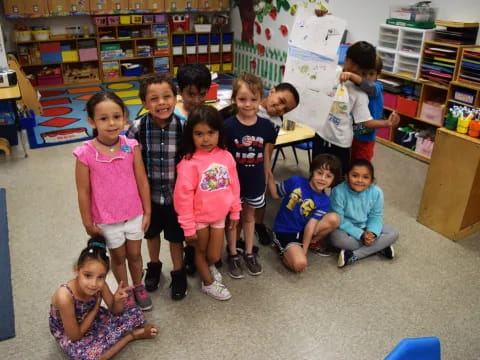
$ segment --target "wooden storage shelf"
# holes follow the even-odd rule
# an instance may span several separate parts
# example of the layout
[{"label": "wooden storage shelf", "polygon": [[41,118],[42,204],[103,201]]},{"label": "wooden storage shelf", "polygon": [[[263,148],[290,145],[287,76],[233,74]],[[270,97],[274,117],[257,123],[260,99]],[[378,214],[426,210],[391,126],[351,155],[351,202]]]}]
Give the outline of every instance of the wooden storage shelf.
[{"label": "wooden storage shelf", "polygon": [[397,144],[391,141],[384,139],[380,137],[377,137],[376,140],[379,143],[396,150],[405,154],[412,157],[422,161],[426,163],[430,163],[430,158],[429,158],[417,153],[414,151],[410,149]]},{"label": "wooden storage shelf", "polygon": [[480,47],[474,47],[470,48],[464,48],[461,50],[460,67],[457,76],[456,81],[462,82],[473,85],[480,86]]}]

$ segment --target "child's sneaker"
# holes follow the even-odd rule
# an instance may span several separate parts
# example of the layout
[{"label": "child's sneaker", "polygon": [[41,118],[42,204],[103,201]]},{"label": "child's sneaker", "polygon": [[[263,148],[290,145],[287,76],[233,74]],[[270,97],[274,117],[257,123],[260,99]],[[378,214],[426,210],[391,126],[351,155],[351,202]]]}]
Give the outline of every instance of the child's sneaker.
[{"label": "child's sneaker", "polygon": [[393,246],[388,246],[379,252],[380,254],[389,259],[393,259],[395,255]]},{"label": "child's sneaker", "polygon": [[133,290],[135,298],[135,301],[139,308],[143,311],[147,311],[152,309],[152,301],[149,296],[143,284],[142,284],[135,286],[134,290]]},{"label": "child's sneaker", "polygon": [[353,251],[348,250],[344,250],[342,249],[339,254],[337,262],[338,267],[341,268],[347,265],[351,265],[359,259],[354,255]]},{"label": "child's sneaker", "polygon": [[127,297],[124,301],[124,307],[127,308],[133,307],[136,306],[136,303],[133,289],[128,289],[127,292]]},{"label": "child's sneaker", "polygon": [[171,298],[174,300],[180,300],[184,298],[186,296],[187,292],[187,279],[185,270],[182,268],[181,270],[175,271],[171,271],[171,285],[170,283],[171,290]]},{"label": "child's sneaker", "polygon": [[260,244],[265,245],[269,245],[272,241],[272,234],[271,230],[266,227],[264,223],[260,224],[255,223],[255,232],[257,233]]},{"label": "child's sneaker", "polygon": [[241,264],[241,260],[240,255],[236,254],[238,255],[229,255],[228,258],[228,272],[231,277],[237,279],[243,278],[244,277],[243,270]]},{"label": "child's sneaker", "polygon": [[147,264],[147,268],[144,283],[145,281],[145,286],[146,290],[150,292],[155,290],[158,288],[162,269],[162,263],[160,262],[148,262]]},{"label": "child's sneaker", "polygon": [[244,260],[248,270],[249,274],[254,276],[259,275],[263,272],[262,267],[258,262],[257,259],[257,255],[254,253],[250,254],[245,254],[244,256]]},{"label": "child's sneaker", "polygon": [[220,283],[222,282],[223,278],[220,272],[219,272],[214,264],[213,264],[209,266],[209,268],[210,272],[214,280]]},{"label": "child's sneaker", "polygon": [[325,248],[322,242],[323,241],[318,241],[315,243],[311,243],[309,247],[309,250],[313,252],[315,254],[321,256],[330,256],[333,254]]},{"label": "child's sneaker", "polygon": [[218,300],[229,300],[232,296],[228,289],[222,283],[215,280],[211,285],[205,286],[202,281],[201,289],[203,292],[212,297]]}]

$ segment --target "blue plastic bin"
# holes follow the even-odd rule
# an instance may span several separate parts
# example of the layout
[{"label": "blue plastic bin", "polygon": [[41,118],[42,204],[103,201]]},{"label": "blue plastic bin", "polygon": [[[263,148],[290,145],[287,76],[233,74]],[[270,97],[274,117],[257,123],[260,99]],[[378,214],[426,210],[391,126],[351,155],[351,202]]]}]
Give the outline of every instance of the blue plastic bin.
[{"label": "blue plastic bin", "polygon": [[208,44],[209,40],[209,35],[207,34],[199,34],[198,37],[198,44],[203,45],[204,45]]},{"label": "blue plastic bin", "polygon": [[196,41],[196,35],[194,34],[187,34],[189,35],[185,35],[185,44],[188,45],[195,45]]},{"label": "blue plastic bin", "polygon": [[441,353],[440,340],[436,337],[424,337],[420,338],[406,338],[401,341],[384,360],[441,360]]},{"label": "blue plastic bin", "polygon": [[229,33],[223,33],[222,36],[222,43],[224,44],[228,43],[232,43],[233,39],[233,34]]},{"label": "blue plastic bin", "polygon": [[213,44],[219,44],[220,38],[219,34],[215,34],[211,33],[210,36],[210,43]]},{"label": "blue plastic bin", "polygon": [[173,35],[172,37],[172,41],[173,45],[183,45],[184,41],[184,35]]}]

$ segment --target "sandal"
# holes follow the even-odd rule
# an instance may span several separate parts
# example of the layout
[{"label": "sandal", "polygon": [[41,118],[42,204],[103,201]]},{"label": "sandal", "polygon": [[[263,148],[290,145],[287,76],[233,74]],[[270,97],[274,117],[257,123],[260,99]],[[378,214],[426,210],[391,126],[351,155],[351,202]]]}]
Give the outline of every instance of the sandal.
[{"label": "sandal", "polygon": [[156,328],[154,324],[152,324],[148,323],[150,324],[145,324],[143,328],[143,332],[138,334],[135,334],[135,330],[139,329],[141,328],[137,328],[131,332],[131,334],[134,340],[146,339],[150,339],[154,338],[157,334],[152,335],[151,332],[152,328]]}]

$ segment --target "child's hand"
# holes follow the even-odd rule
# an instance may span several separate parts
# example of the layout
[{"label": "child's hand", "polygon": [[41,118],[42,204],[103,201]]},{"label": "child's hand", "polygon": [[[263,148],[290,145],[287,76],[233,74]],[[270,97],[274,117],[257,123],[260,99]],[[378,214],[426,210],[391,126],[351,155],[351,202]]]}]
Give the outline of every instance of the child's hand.
[{"label": "child's hand", "polygon": [[393,111],[389,116],[387,120],[387,126],[390,127],[395,127],[399,124],[400,120],[400,117],[397,112]]},{"label": "child's hand", "polygon": [[375,242],[376,236],[375,234],[369,231],[365,231],[362,236],[364,245],[366,246],[370,246],[371,245]]},{"label": "child's hand", "polygon": [[188,245],[194,246],[194,245],[197,240],[197,235],[195,234],[196,235],[187,236],[185,237],[185,241],[186,241]]},{"label": "child's hand", "polygon": [[237,225],[238,227],[239,220],[230,220],[228,226],[228,230],[232,230],[236,229]]},{"label": "child's hand", "polygon": [[124,286],[123,280],[122,282],[121,280],[116,291],[114,294],[114,301],[116,302],[120,302],[127,298],[128,297],[128,293],[127,291],[132,287]]},{"label": "child's hand", "polygon": [[342,83],[347,81],[351,79],[350,78],[352,74],[351,72],[343,72],[340,74],[339,81],[340,82]]},{"label": "child's hand", "polygon": [[98,311],[98,310],[100,307],[102,300],[102,295],[100,290],[96,295],[97,299],[94,307],[93,310]]},{"label": "child's hand", "polygon": [[85,226],[85,231],[86,229],[87,234],[93,237],[99,235],[103,235],[103,233],[101,229],[95,224],[93,224]]},{"label": "child's hand", "polygon": [[143,215],[142,226],[142,230],[145,234],[146,233],[150,225],[151,217],[150,213],[149,215],[145,214]]}]

